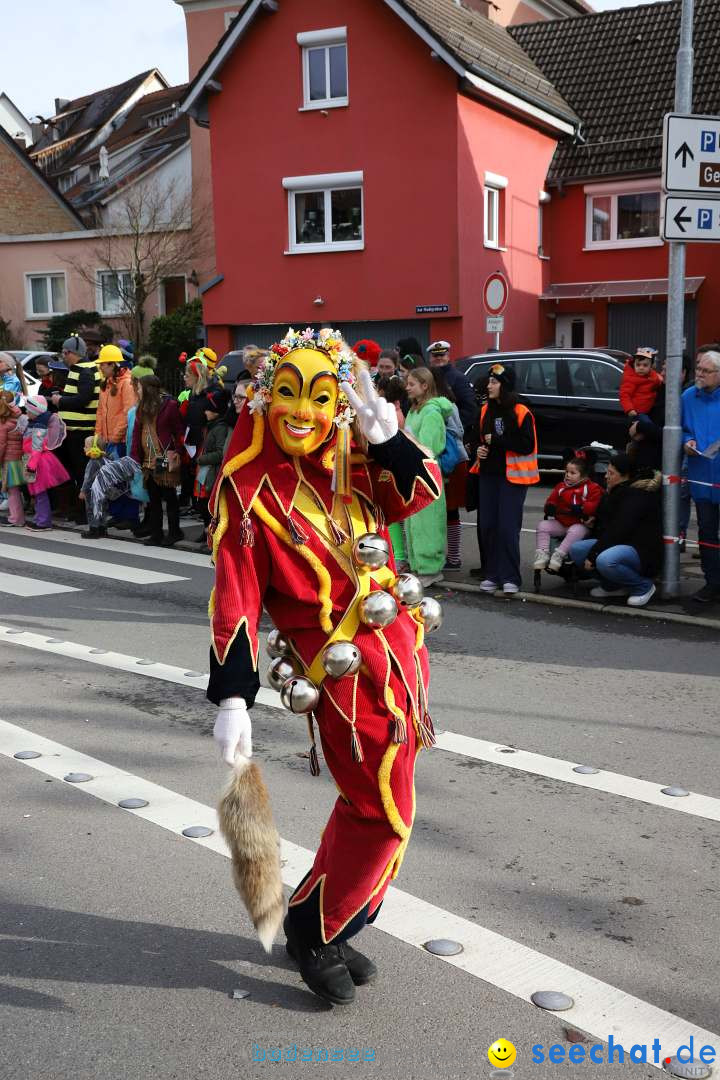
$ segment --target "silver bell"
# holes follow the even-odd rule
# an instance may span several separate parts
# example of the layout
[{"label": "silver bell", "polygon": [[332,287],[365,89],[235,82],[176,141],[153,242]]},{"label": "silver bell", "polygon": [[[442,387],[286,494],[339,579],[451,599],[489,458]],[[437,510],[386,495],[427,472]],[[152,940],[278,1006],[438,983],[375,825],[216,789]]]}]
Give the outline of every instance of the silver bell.
[{"label": "silver bell", "polygon": [[322,660],[323,667],[326,673],[333,678],[340,678],[350,675],[354,675],[360,668],[362,661],[361,651],[351,642],[338,641],[327,646],[323,653]]},{"label": "silver bell", "polygon": [[392,588],[393,593],[397,601],[402,607],[413,608],[417,607],[423,599],[424,593],[422,584],[417,576],[410,574],[402,574],[398,578]]},{"label": "silver bell", "polygon": [[355,543],[353,549],[353,554],[355,561],[359,566],[372,571],[386,566],[390,558],[390,547],[389,542],[378,534],[368,533],[360,537]]},{"label": "silver bell", "polygon": [[304,676],[296,676],[285,682],[281,690],[281,700],[283,705],[292,712],[298,714],[306,714],[316,710],[320,697],[320,692],[313,682]]},{"label": "silver bell", "polygon": [[424,624],[425,633],[431,633],[441,627],[443,621],[442,608],[439,602],[433,597],[425,597],[420,604],[419,614]]},{"label": "silver bell", "polygon": [[274,659],[288,654],[290,650],[289,640],[278,630],[274,628],[268,635],[266,646],[267,654]]},{"label": "silver bell", "polygon": [[272,688],[279,692],[286,681],[298,675],[302,674],[302,669],[297,661],[293,657],[281,656],[274,659],[270,665],[267,672],[267,678]]},{"label": "silver bell", "polygon": [[359,608],[360,619],[363,623],[373,629],[380,629],[388,626],[396,619],[398,612],[396,599],[390,593],[383,591],[374,591],[362,599]]}]

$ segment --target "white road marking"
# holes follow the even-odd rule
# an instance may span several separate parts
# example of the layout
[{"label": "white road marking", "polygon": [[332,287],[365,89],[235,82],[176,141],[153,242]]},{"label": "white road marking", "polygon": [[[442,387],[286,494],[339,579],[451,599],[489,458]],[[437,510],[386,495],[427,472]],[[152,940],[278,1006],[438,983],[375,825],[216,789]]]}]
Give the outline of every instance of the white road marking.
[{"label": "white road marking", "polygon": [[[605,770],[594,775],[574,773],[572,768],[584,762],[571,762],[456,733],[436,730],[437,748],[450,753],[630,799],[711,820],[720,821],[720,799],[691,791],[688,796],[678,797],[663,795],[661,789],[671,782],[666,780],[659,784]],[[203,690],[207,689],[208,675],[204,673],[188,673],[183,668],[158,662],[149,663],[138,658],[111,651],[98,651],[79,643],[50,641],[46,636],[26,631],[19,632],[0,624],[0,643],[15,644],[113,669]],[[261,686],[255,702],[267,707],[285,711],[275,691]]]},{"label": "white road marking", "polygon": [[[650,1047],[656,1038],[661,1042],[661,1058],[672,1055],[693,1036],[697,1046],[719,1046],[720,1037],[555,959],[391,886],[374,927],[418,949],[429,939],[443,937],[461,942],[465,950],[457,956],[430,959],[444,961],[487,983],[527,1002],[537,989],[560,989],[575,999],[573,1008],[560,1014],[574,1026],[606,1042],[609,1035],[628,1052],[632,1045],[643,1043]],[[204,825],[217,831],[218,825],[215,809],[7,722],[0,720],[0,753],[10,759],[20,750],[36,750],[43,756],[19,763],[60,781],[69,772],[89,772],[93,778],[78,789],[114,806],[121,798],[136,797],[147,799],[149,806],[128,812],[179,835],[189,825]],[[293,888],[312,864],[313,852],[282,839],[283,882]],[[229,852],[218,831],[209,837],[190,840],[229,858]]]},{"label": "white road marking", "polygon": [[100,561],[82,558],[51,551],[46,548],[37,549],[11,544],[6,544],[0,540],[0,558],[20,562],[33,562],[44,571],[49,567],[75,573],[104,578],[108,581],[122,581],[139,585],[148,585],[184,581],[188,578]]},{"label": "white road marking", "polygon": [[0,572],[0,593],[27,598],[79,591],[75,588],[17,575]]},{"label": "white road marking", "polygon": [[[45,538],[55,544],[71,545],[79,548],[118,553],[128,556],[143,558],[201,568],[214,572],[214,568],[210,560],[210,554],[195,553],[153,546],[147,547],[141,544],[128,541],[107,539],[83,540],[78,534],[64,530],[54,530],[46,533]],[[37,534],[27,534],[36,538]]]}]

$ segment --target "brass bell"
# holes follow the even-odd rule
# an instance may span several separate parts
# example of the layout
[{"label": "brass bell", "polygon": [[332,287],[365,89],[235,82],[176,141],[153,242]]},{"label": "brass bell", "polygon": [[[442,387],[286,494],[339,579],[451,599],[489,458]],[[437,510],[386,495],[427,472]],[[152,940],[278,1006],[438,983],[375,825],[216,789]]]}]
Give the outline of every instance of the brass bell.
[{"label": "brass bell", "polygon": [[353,546],[353,556],[357,564],[362,568],[373,571],[386,566],[391,554],[389,542],[378,534],[368,533],[360,537]]},{"label": "brass bell", "polygon": [[293,677],[284,683],[281,690],[281,700],[283,705],[292,712],[298,714],[308,714],[316,709],[320,699],[320,692],[313,682],[301,675]]},{"label": "brass bell", "polygon": [[287,655],[290,651],[290,645],[288,640],[278,629],[273,629],[268,635],[266,646],[266,651],[270,657],[275,658]]},{"label": "brass bell", "polygon": [[327,646],[322,655],[322,664],[325,671],[331,678],[341,678],[345,676],[354,675],[360,668],[362,661],[362,655],[360,651],[352,642],[338,641]]},{"label": "brass bell", "polygon": [[302,674],[302,668],[295,658],[287,656],[281,656],[274,659],[268,668],[267,675],[268,680],[272,688],[279,692],[286,681],[298,675]]},{"label": "brass bell", "polygon": [[402,574],[398,578],[392,588],[393,595],[401,607],[414,608],[420,604],[424,596],[424,592],[422,584],[417,576],[410,574]]},{"label": "brass bell", "polygon": [[419,614],[424,624],[425,633],[431,633],[441,627],[443,621],[442,608],[439,602],[433,597],[425,597],[422,601],[419,608]]},{"label": "brass bell", "polygon": [[362,599],[359,606],[359,615],[362,622],[373,629],[387,628],[396,618],[398,613],[397,602],[392,594],[379,590],[371,593]]}]

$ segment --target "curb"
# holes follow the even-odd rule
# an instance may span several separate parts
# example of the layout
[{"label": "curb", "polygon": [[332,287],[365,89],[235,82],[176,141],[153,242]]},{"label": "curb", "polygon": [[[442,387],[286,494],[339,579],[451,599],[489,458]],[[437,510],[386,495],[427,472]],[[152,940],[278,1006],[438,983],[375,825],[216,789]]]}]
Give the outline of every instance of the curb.
[{"label": "curb", "polygon": [[[632,608],[615,605],[597,603],[569,598],[522,592],[518,592],[509,600],[504,602],[522,601],[556,607],[580,609],[614,615],[647,619],[655,621],[666,621],[691,626],[708,628],[720,632],[720,620],[716,620],[679,613],[659,611],[645,608]],[[488,596],[478,586],[468,583],[452,581],[443,577],[437,584],[438,587],[443,586],[462,592],[472,593]]]}]

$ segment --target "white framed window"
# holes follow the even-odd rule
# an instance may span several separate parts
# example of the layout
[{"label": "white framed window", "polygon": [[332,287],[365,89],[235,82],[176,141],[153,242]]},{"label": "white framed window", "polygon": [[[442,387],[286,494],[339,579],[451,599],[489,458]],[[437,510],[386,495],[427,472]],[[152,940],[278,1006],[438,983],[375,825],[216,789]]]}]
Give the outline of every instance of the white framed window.
[{"label": "white framed window", "polygon": [[625,184],[589,186],[585,187],[586,201],[586,248],[596,249],[626,247],[656,246],[662,243],[660,236],[661,191],[650,182],[636,181]]},{"label": "white framed window", "polygon": [[296,37],[302,53],[303,93],[303,110],[347,106],[349,102],[348,83],[347,27],[338,27],[331,29],[299,33]]},{"label": "white framed window", "polygon": [[484,224],[484,246],[499,249],[503,249],[505,237],[504,219],[505,215],[505,190],[509,184],[506,177],[490,172],[485,172],[483,194]]},{"label": "white framed window", "polygon": [[289,233],[288,254],[338,251],[361,250],[364,244],[363,171],[351,173],[323,174],[312,176],[283,178],[282,184],[288,194],[288,211]]},{"label": "white framed window", "polygon": [[132,298],[133,292],[132,276],[130,271],[97,271],[97,308],[101,315],[108,316],[121,315],[127,311],[128,305]]},{"label": "white framed window", "polygon": [[54,315],[67,313],[67,293],[65,272],[48,272],[46,273],[25,275],[26,295],[26,310],[28,318],[50,317]]}]

